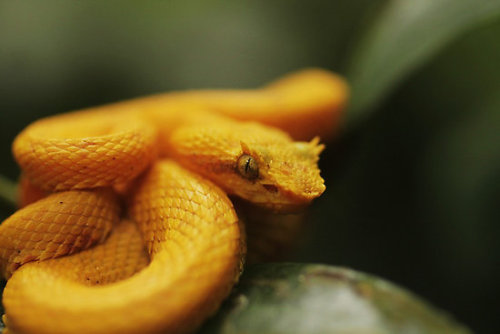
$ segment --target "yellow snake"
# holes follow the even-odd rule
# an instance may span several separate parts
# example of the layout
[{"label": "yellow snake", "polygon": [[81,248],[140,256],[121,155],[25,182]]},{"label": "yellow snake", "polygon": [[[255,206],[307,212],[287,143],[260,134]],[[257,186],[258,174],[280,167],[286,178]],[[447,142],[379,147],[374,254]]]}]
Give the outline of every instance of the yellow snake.
[{"label": "yellow snake", "polygon": [[3,294],[4,318],[9,333],[182,333],[192,331],[217,309],[241,274],[245,247],[244,230],[227,195],[235,196],[275,212],[289,211],[305,205],[322,193],[325,188],[317,166],[318,157],[323,147],[314,136],[330,137],[337,124],[339,113],[347,98],[347,89],[343,79],[326,71],[312,69],[294,73],[260,89],[241,91],[190,91],[157,95],[55,116],[37,121],[20,133],[13,143],[14,156],[24,172],[21,187],[21,209],[0,224],[0,270],[8,281]]}]

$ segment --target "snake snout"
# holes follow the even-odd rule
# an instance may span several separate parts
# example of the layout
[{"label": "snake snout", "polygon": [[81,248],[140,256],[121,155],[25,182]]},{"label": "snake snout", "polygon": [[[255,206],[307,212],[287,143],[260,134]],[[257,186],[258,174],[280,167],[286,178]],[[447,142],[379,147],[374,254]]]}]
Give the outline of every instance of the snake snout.
[{"label": "snake snout", "polygon": [[[325,147],[319,143],[319,138],[315,138],[310,142],[294,142],[287,150],[283,150],[284,153],[280,159],[275,159],[271,162],[269,172],[269,177],[273,180],[273,184],[277,185],[283,201],[294,203],[299,206],[306,205],[324,192],[325,188],[324,181],[321,176],[317,163],[321,151]],[[266,189],[270,188],[263,185]]]}]

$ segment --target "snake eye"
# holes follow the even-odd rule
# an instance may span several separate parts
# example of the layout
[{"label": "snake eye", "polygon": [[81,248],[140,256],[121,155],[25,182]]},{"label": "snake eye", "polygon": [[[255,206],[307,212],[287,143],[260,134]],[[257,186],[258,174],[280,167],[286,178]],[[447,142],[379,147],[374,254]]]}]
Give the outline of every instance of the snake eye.
[{"label": "snake eye", "polygon": [[247,154],[242,154],[239,158],[237,162],[237,169],[239,174],[243,177],[250,180],[256,179],[259,175],[259,169],[257,161],[251,156]]}]

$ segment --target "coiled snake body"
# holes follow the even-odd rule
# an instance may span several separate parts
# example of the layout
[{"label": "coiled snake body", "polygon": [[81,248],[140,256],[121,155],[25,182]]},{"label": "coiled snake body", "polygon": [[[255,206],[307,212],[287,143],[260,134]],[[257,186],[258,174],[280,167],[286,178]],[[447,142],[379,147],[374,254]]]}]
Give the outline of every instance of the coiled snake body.
[{"label": "coiled snake body", "polygon": [[[283,129],[296,138],[310,140],[315,133],[327,138],[333,132],[338,114],[346,98],[346,87],[341,79],[330,73],[318,70],[307,70],[286,77],[262,89],[251,91],[194,91],[153,96],[42,119],[27,127],[14,141],[13,152],[24,173],[21,202],[28,204],[0,224],[0,270],[8,280],[3,296],[6,325],[10,333],[179,333],[191,331],[218,308],[241,273],[245,247],[244,232],[228,195],[233,195],[274,211],[288,211],[305,205],[325,190],[317,164],[322,147],[315,138],[309,142],[295,142]],[[39,189],[40,195],[34,195],[32,189]]]}]

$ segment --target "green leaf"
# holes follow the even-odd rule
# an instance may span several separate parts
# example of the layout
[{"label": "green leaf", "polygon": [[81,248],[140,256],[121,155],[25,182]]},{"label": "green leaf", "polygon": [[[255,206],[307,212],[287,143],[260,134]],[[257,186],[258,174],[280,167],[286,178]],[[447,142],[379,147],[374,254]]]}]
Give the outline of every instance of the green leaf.
[{"label": "green leaf", "polygon": [[347,76],[352,88],[352,100],[348,117],[348,124],[352,124],[361,119],[370,111],[403,79],[458,37],[464,32],[488,20],[500,17],[500,0],[398,0],[388,2],[382,9],[372,24],[367,26],[365,32],[356,46],[347,66]]},{"label": "green leaf", "polygon": [[306,264],[285,264],[256,265],[247,269],[235,291],[225,303],[219,313],[199,331],[204,334],[255,333],[261,334],[270,333],[393,333],[470,333],[467,329],[451,320],[446,314],[426,304],[415,296],[384,280],[348,269],[322,265]]}]

